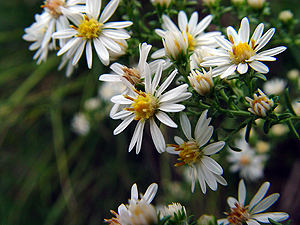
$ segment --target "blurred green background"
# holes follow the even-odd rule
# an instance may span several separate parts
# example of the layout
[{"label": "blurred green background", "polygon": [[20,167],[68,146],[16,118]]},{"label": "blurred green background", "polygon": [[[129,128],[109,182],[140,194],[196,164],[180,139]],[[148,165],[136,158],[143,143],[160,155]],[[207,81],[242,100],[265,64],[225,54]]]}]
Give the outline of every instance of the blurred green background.
[{"label": "blurred green background", "polygon": [[[204,196],[197,184],[194,195],[190,191],[190,184],[182,179],[184,171],[173,167],[177,158],[166,154],[159,155],[152,144],[149,133],[145,132],[142,152],[137,156],[134,151],[129,154],[127,150],[135,125],[130,126],[126,131],[117,136],[112,136],[112,131],[120,122],[109,119],[108,114],[95,116],[100,120],[91,125],[90,134],[78,137],[71,129],[71,122],[75,113],[83,110],[85,100],[97,96],[100,83],[98,79],[99,75],[110,70],[99,63],[94,63],[93,70],[86,69],[86,61],[82,60],[79,68],[71,78],[66,78],[63,71],[56,71],[61,59],[51,52],[46,63],[38,65],[31,59],[34,53],[28,50],[29,43],[23,40],[24,28],[30,26],[34,21],[34,14],[41,12],[42,1],[32,0],[9,0],[0,3],[0,117],[0,223],[4,225],[9,224],[102,224],[104,218],[111,218],[110,209],[117,211],[118,206],[129,198],[131,185],[136,182],[140,192],[144,193],[147,187],[153,182],[159,183],[158,193],[154,201],[155,205],[179,202],[187,207],[188,214],[194,214],[196,218],[204,213],[213,213],[219,218],[224,217],[222,212],[229,210],[225,199],[229,196],[236,196],[239,177],[225,172],[224,176],[229,183],[228,187],[219,186],[216,192],[209,190]],[[271,181],[270,193],[278,192],[282,194],[280,201],[275,205],[274,210],[282,210],[289,213],[295,224],[299,224],[300,192],[300,149],[299,142],[293,138],[286,141],[282,141],[274,151],[265,171],[265,178],[257,183],[249,184],[249,193],[254,194],[264,180]],[[300,1],[286,1],[282,0],[269,2],[275,17],[282,9],[291,9],[295,16],[300,19]],[[286,66],[282,72],[283,76],[292,67],[288,58],[278,58],[279,62]],[[168,141],[172,141],[173,131],[167,131]],[[219,162],[223,166],[222,155],[220,155]]]}]

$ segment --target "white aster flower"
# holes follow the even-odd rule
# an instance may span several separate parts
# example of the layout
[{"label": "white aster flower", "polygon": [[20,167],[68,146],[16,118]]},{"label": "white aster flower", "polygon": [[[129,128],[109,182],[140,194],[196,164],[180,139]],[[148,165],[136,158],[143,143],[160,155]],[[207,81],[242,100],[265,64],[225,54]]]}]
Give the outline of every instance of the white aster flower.
[{"label": "white aster flower", "polygon": [[277,193],[272,194],[265,198],[265,196],[269,188],[270,184],[269,182],[264,182],[258,191],[252,199],[249,205],[245,207],[246,193],[246,189],[245,184],[243,180],[239,181],[238,196],[238,200],[230,196],[227,200],[228,205],[231,209],[231,213],[225,213],[227,216],[227,218],[218,220],[218,225],[222,224],[227,225],[227,224],[236,225],[240,225],[244,223],[244,222],[249,225],[260,225],[260,223],[269,223],[269,218],[275,221],[279,222],[287,219],[290,216],[284,212],[278,212],[260,213],[267,209],[276,202],[280,195]]},{"label": "white aster flower", "polygon": [[170,127],[176,128],[177,126],[165,112],[179,112],[185,109],[185,106],[177,103],[188,99],[192,94],[187,91],[188,85],[186,84],[181,85],[165,93],[163,93],[173,80],[178,70],[174,70],[162,84],[157,89],[162,73],[162,64],[158,65],[154,78],[151,81],[151,75],[149,65],[145,63],[144,73],[145,81],[145,92],[136,90],[134,86],[125,78],[121,77],[124,84],[128,87],[129,93],[125,95],[114,96],[111,101],[122,106],[124,109],[112,116],[113,119],[121,119],[124,121],[113,131],[114,135],[121,133],[133,120],[137,120],[138,122],[129,146],[129,153],[136,144],[136,153],[138,154],[141,148],[143,135],[143,130],[146,122],[150,121],[150,131],[155,147],[159,153],[164,152],[166,147],[164,138],[162,133],[156,124],[154,117],[164,124]]},{"label": "white aster flower", "polygon": [[185,32],[182,33],[181,31],[167,31],[165,34],[164,38],[162,39],[164,47],[165,55],[169,57],[171,59],[176,61],[180,56],[181,55],[187,55],[188,44],[188,40],[187,36]]},{"label": "white aster flower", "polygon": [[116,216],[116,218],[106,219],[103,221],[112,225],[116,224],[129,225],[145,225],[156,224],[158,219],[155,207],[151,203],[156,194],[158,187],[157,183],[152,183],[147,189],[144,196],[141,193],[141,199],[139,199],[138,194],[137,185],[133,184],[131,191],[131,199],[129,199],[129,204],[125,205],[126,204],[121,204],[118,208],[118,214],[112,210],[110,212]]},{"label": "white aster flower", "polygon": [[236,147],[240,148],[243,151],[239,152],[229,149],[229,154],[226,158],[228,162],[232,164],[229,168],[230,172],[234,173],[239,172],[240,179],[241,178],[251,181],[255,181],[263,177],[263,172],[265,163],[268,157],[263,154],[259,154],[261,155],[256,154],[256,150],[252,148],[251,147],[245,140],[246,139],[238,139],[236,142]]},{"label": "white aster flower", "polygon": [[211,89],[214,85],[213,79],[212,78],[212,74],[211,70],[208,72],[206,72],[204,68],[202,69],[203,73],[202,73],[198,70],[191,70],[191,72],[188,77],[189,80],[191,85],[197,92],[198,93],[203,96],[207,93],[209,93]]},{"label": "white aster flower", "polygon": [[71,122],[71,126],[73,131],[79,135],[83,135],[83,136],[88,134],[90,130],[90,124],[87,118],[84,113],[83,113],[80,112],[75,114]]},{"label": "white aster flower", "polygon": [[263,88],[264,92],[268,95],[274,94],[279,95],[284,91],[287,83],[285,80],[278,78],[274,78],[276,79],[268,80],[268,81],[264,83]]},{"label": "white aster flower", "polygon": [[[24,29],[25,33],[22,38],[27,41],[35,42],[29,46],[29,50],[33,51],[37,50],[33,57],[39,65],[43,61],[45,62],[47,59],[48,51],[56,48],[55,41],[51,39],[51,35],[56,31],[60,31],[69,27],[70,24],[68,19],[72,19],[75,15],[74,14],[81,12],[83,9],[83,5],[81,5],[85,3],[85,0],[46,0],[41,7],[44,8],[44,12],[41,14],[36,14],[35,17],[36,22],[35,22],[29,27]],[[65,44],[66,40],[59,39],[59,43],[60,47]]]},{"label": "white aster flower", "polygon": [[104,65],[108,65],[110,63],[110,59],[108,50],[118,53],[122,51],[120,45],[114,40],[123,39],[127,39],[131,36],[123,28],[130,26],[132,23],[131,21],[113,22],[107,22],[113,14],[118,6],[120,0],[111,0],[103,10],[100,16],[101,0],[87,0],[85,15],[80,15],[81,19],[75,18],[73,19],[76,26],[56,32],[51,36],[54,38],[71,38],[57,53],[58,56],[66,53],[68,58],[72,58],[72,64],[75,66],[81,57],[85,48],[86,54],[87,64],[90,69],[92,66],[92,42],[99,58]]},{"label": "white aster flower", "polygon": [[191,189],[194,193],[195,185],[195,180],[198,179],[200,184],[201,189],[204,194],[206,193],[206,182],[213,191],[217,190],[217,182],[223,185],[227,185],[226,180],[222,177],[223,171],[222,167],[214,160],[210,156],[220,151],[224,147],[225,143],[224,141],[214,142],[216,143],[207,144],[212,136],[214,130],[213,126],[209,125],[211,118],[207,118],[207,109],[201,115],[196,125],[194,133],[195,137],[196,138],[192,138],[191,133],[191,125],[187,116],[183,113],[180,114],[180,123],[183,131],[188,140],[189,141],[185,141],[179,137],[175,136],[174,139],[177,145],[173,144],[168,144],[167,152],[174,154],[178,154],[179,156],[180,163],[175,164],[175,166],[181,166],[187,163],[190,167],[190,173],[192,177],[192,185]]},{"label": "white aster flower", "polygon": [[229,41],[223,37],[215,36],[217,42],[221,48],[219,49],[214,49],[207,47],[202,47],[214,56],[204,58],[205,62],[200,65],[206,67],[212,67],[216,66],[218,67],[213,69],[213,75],[216,76],[221,75],[222,79],[232,74],[236,71],[241,74],[245,74],[248,70],[248,66],[257,71],[264,74],[269,72],[269,68],[263,63],[260,61],[274,61],[277,59],[274,56],[286,50],[286,47],[282,46],[263,51],[259,53],[257,52],[260,50],[267,44],[272,37],[275,32],[275,28],[271,28],[262,36],[264,25],[263,23],[259,24],[255,30],[251,38],[249,40],[250,34],[250,24],[248,19],[246,17],[242,19],[240,28],[237,33],[233,27],[229,26],[227,29],[227,33]]},{"label": "white aster flower", "polygon": [[261,96],[254,94],[254,99],[250,99],[252,98],[246,96],[245,99],[248,101],[251,108],[248,108],[248,112],[249,111],[254,114],[261,117],[267,117],[267,112],[271,111],[274,104],[274,103],[273,99],[269,99],[259,88],[258,91],[260,95]]},{"label": "white aster flower", "polygon": [[[218,46],[215,41],[214,36],[219,36],[222,34],[217,31],[204,33],[204,31],[209,25],[212,19],[212,15],[207,16],[198,23],[198,13],[194,12],[191,16],[189,22],[187,16],[184,11],[180,11],[178,15],[178,23],[179,29],[168,16],[164,15],[162,17],[163,22],[162,29],[156,29],[155,31],[160,37],[165,38],[167,31],[180,32],[187,37],[189,51],[193,51],[198,48],[202,46],[207,46],[214,47]],[[166,55],[165,49],[161,49],[152,54],[151,58],[158,58],[162,57]]]},{"label": "white aster flower", "polygon": [[200,68],[201,67],[200,64],[204,61],[204,57],[211,56],[211,54],[210,54],[202,48],[197,48],[191,56],[190,67],[192,69]]}]

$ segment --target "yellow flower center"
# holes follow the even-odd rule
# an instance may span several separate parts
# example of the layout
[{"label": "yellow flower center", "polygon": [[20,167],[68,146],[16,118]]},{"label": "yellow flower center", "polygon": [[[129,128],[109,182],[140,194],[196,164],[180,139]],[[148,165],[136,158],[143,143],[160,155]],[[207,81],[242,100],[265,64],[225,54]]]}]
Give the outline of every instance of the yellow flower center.
[{"label": "yellow flower center", "polygon": [[141,120],[141,122],[148,119],[154,115],[157,111],[159,106],[156,98],[149,93],[145,94],[145,93],[141,91],[137,91],[135,88],[134,90],[138,95],[133,98],[127,95],[124,95],[124,97],[133,101],[134,103],[131,104],[131,107],[125,108],[124,110],[130,111],[135,113],[135,120]]},{"label": "yellow flower center", "polygon": [[101,23],[95,19],[93,18],[89,19],[85,14],[84,16],[84,20],[81,20],[79,25],[78,28],[72,25],[71,24],[71,28],[75,29],[79,32],[78,33],[77,37],[81,37],[85,40],[86,39],[91,39],[96,38],[100,35],[103,25],[103,23]]},{"label": "yellow flower center", "polygon": [[243,207],[243,206],[236,202],[234,208],[231,208],[231,213],[224,213],[227,215],[228,221],[230,224],[235,225],[241,225],[250,218],[250,214],[248,212],[247,207]]},{"label": "yellow flower center", "polygon": [[62,16],[62,13],[60,7],[61,6],[65,7],[65,1],[61,0],[47,0],[43,3],[45,4],[40,7],[43,8],[47,8],[52,16],[56,18],[58,18],[61,14]]},{"label": "yellow flower center", "polygon": [[176,163],[175,166],[178,167],[188,163],[192,168],[191,163],[195,163],[200,160],[200,159],[202,155],[202,151],[198,144],[193,140],[185,142],[183,144],[179,145],[171,144],[167,146],[174,147],[175,147],[174,150],[176,151],[180,151],[178,161],[182,161],[183,162]]},{"label": "yellow flower center", "polygon": [[189,51],[194,51],[195,50],[195,46],[197,42],[196,41],[192,35],[187,32],[188,45]]},{"label": "yellow flower center", "polygon": [[232,53],[230,50],[229,53],[234,63],[238,64],[241,63],[245,63],[247,59],[248,60],[254,55],[256,54],[254,50],[247,44],[249,43],[241,43],[241,42],[237,45],[233,45],[232,48]]}]

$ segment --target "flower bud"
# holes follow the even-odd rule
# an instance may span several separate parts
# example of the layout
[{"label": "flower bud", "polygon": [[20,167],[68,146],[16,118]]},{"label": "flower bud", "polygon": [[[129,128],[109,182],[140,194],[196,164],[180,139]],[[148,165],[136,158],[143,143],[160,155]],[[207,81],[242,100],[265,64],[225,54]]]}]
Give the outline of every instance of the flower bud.
[{"label": "flower bud", "polygon": [[152,4],[156,5],[157,4],[163,7],[164,5],[167,9],[168,8],[171,2],[171,0],[151,0]]},{"label": "flower bud", "polygon": [[247,0],[248,4],[248,6],[249,4],[251,8],[256,9],[261,9],[266,1],[264,0]]},{"label": "flower bud", "polygon": [[213,215],[209,215],[203,214],[197,221],[197,225],[217,225],[217,221],[215,216]]},{"label": "flower bud", "polygon": [[214,85],[212,78],[212,71],[206,72],[203,68],[203,73],[197,70],[191,70],[191,72],[188,78],[192,86],[197,92],[198,93],[203,96],[207,93],[209,93],[211,89]]},{"label": "flower bud", "polygon": [[177,60],[178,59],[180,54],[186,54],[188,47],[188,40],[187,35],[185,32],[183,33],[179,31],[174,31],[168,30],[170,31],[166,31],[165,36],[163,40],[163,44],[165,49],[166,55],[173,60]]},{"label": "flower bud", "polygon": [[260,95],[261,96],[256,96],[258,95],[254,94],[254,99],[248,98],[250,97],[245,97],[245,98],[249,103],[251,108],[248,108],[248,110],[252,113],[261,117],[265,117],[267,116],[267,112],[271,110],[274,104],[274,102],[273,100],[268,98],[259,88],[258,91]]},{"label": "flower bud", "polygon": [[285,23],[287,23],[291,20],[292,20],[294,16],[292,12],[289,10],[284,10],[280,12],[278,17],[279,19],[280,20]]}]

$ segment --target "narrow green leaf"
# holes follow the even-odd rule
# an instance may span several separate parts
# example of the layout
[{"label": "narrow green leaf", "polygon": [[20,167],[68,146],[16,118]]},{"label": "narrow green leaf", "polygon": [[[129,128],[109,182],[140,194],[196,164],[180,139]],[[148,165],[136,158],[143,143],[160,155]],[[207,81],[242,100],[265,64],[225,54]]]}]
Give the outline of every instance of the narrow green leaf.
[{"label": "narrow green leaf", "polygon": [[262,80],[266,82],[267,80],[266,76],[262,75],[264,74],[258,73],[256,73],[252,76]]},{"label": "narrow green leaf", "polygon": [[291,119],[290,119],[286,121],[288,122],[287,123],[290,129],[290,130],[295,136],[299,141],[300,139],[299,134],[297,132],[293,124],[292,123]]},{"label": "narrow green leaf", "polygon": [[297,115],[294,110],[290,100],[289,93],[289,88],[286,88],[284,94],[285,100],[285,104],[288,109],[290,112],[291,113],[296,116],[297,116]]},{"label": "narrow green leaf", "polygon": [[267,135],[269,133],[271,120],[266,120],[263,126],[263,130]]},{"label": "narrow green leaf", "polygon": [[250,121],[249,119],[249,123],[248,121],[247,126],[245,134],[245,139],[247,143],[249,142],[250,134],[252,126],[253,120],[252,118]]}]

